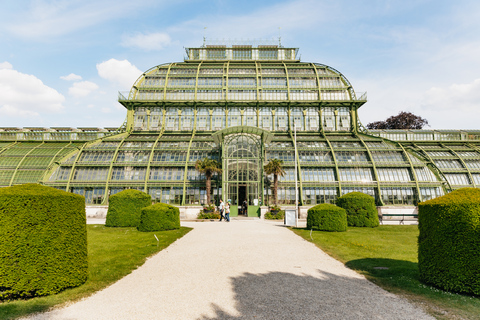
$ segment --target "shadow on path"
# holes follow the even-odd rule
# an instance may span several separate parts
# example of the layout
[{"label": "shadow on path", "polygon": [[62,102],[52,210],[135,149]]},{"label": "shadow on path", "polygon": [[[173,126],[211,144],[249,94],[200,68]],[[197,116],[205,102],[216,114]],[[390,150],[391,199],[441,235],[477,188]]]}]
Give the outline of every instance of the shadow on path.
[{"label": "shadow on path", "polygon": [[273,272],[265,274],[256,274],[246,273],[242,276],[231,279],[236,301],[236,310],[240,315],[234,316],[221,309],[218,305],[212,305],[217,315],[211,318],[205,316],[198,319],[204,320],[227,319],[352,319],[427,319],[423,313],[401,300],[369,283],[366,285],[365,279],[350,278],[320,271],[318,277],[279,272]]}]

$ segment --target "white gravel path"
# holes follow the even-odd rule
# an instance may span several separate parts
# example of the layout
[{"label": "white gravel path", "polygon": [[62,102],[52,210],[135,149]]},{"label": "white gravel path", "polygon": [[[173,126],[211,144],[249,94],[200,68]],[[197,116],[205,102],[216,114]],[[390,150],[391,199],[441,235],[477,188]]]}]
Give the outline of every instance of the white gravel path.
[{"label": "white gravel path", "polygon": [[195,228],[191,232],[147,261],[144,265],[116,283],[88,298],[64,308],[30,317],[30,319],[226,319],[423,319],[435,319],[404,300],[383,290],[327,255],[311,243],[302,239],[279,224],[260,220],[240,221],[233,220],[229,223],[219,222],[182,222],[182,225]]}]

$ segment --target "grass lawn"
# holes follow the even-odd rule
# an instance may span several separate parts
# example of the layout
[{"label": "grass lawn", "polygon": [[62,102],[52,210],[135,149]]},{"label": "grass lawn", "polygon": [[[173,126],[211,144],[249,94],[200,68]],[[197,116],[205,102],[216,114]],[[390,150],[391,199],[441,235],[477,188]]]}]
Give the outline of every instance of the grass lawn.
[{"label": "grass lawn", "polygon": [[[83,298],[115,282],[143,264],[148,257],[160,251],[189,232],[191,228],[182,227],[178,230],[151,232],[139,232],[134,228],[109,228],[102,225],[87,225],[89,273],[87,282],[79,287],[68,289],[56,295],[35,298],[27,300],[18,300],[0,303],[0,319],[11,319],[37,312],[45,311],[52,307]],[[158,238],[158,243],[155,238],[154,233]]]},{"label": "grass lawn", "polygon": [[314,243],[324,251],[350,268],[366,276],[366,278],[390,292],[398,294],[419,305],[432,315],[438,319],[480,319],[480,297],[449,293],[424,284],[419,281],[417,250],[418,227],[414,225],[400,226],[389,225],[376,228],[348,228],[347,232],[335,232],[313,231],[302,229],[291,229],[305,239]]}]

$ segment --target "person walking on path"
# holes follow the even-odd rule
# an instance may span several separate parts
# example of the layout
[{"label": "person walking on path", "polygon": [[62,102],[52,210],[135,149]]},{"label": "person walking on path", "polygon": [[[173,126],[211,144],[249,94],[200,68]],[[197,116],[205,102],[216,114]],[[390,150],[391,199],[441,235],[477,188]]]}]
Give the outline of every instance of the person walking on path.
[{"label": "person walking on path", "polygon": [[220,199],[220,203],[218,207],[219,208],[220,216],[220,220],[218,221],[222,221],[222,218],[225,218],[223,214],[224,213],[224,209],[225,207],[222,199]]},{"label": "person walking on path", "polygon": [[242,213],[247,216],[248,216],[248,204],[246,199],[245,199],[242,204]]},{"label": "person walking on path", "polygon": [[229,218],[230,210],[230,201],[227,201],[226,205],[225,206],[225,220],[228,222],[230,222],[230,216]]}]

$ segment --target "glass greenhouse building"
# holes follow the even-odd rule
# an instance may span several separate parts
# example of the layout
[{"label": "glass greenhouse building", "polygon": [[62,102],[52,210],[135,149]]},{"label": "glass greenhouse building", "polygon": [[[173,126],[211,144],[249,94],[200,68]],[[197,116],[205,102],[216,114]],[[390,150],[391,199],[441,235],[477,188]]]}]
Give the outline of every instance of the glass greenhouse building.
[{"label": "glass greenhouse building", "polygon": [[280,45],[231,45],[204,45],[197,48],[187,48],[184,62],[158,65],[143,73],[128,93],[120,93],[118,101],[127,109],[126,122],[119,128],[0,128],[0,187],[36,182],[85,196],[87,204],[107,204],[108,196],[128,188],[141,190],[151,194],[153,201],[185,206],[201,205],[206,201],[205,177],[194,168],[196,160],[206,158],[217,159],[222,165],[223,172],[212,180],[212,199],[231,199],[234,205],[247,199],[252,209],[272,203],[273,177],[265,175],[263,167],[272,158],[282,159],[286,174],[279,178],[278,200],[281,205],[295,204],[295,178],[298,178],[299,205],[308,206],[333,201],[339,196],[356,190],[374,196],[378,205],[413,205],[463,187],[475,187],[480,184],[480,131],[438,130],[365,130],[358,117],[358,109],[367,102],[366,94],[356,92],[345,76],[331,67],[317,63],[300,62],[295,48],[285,48]]}]

